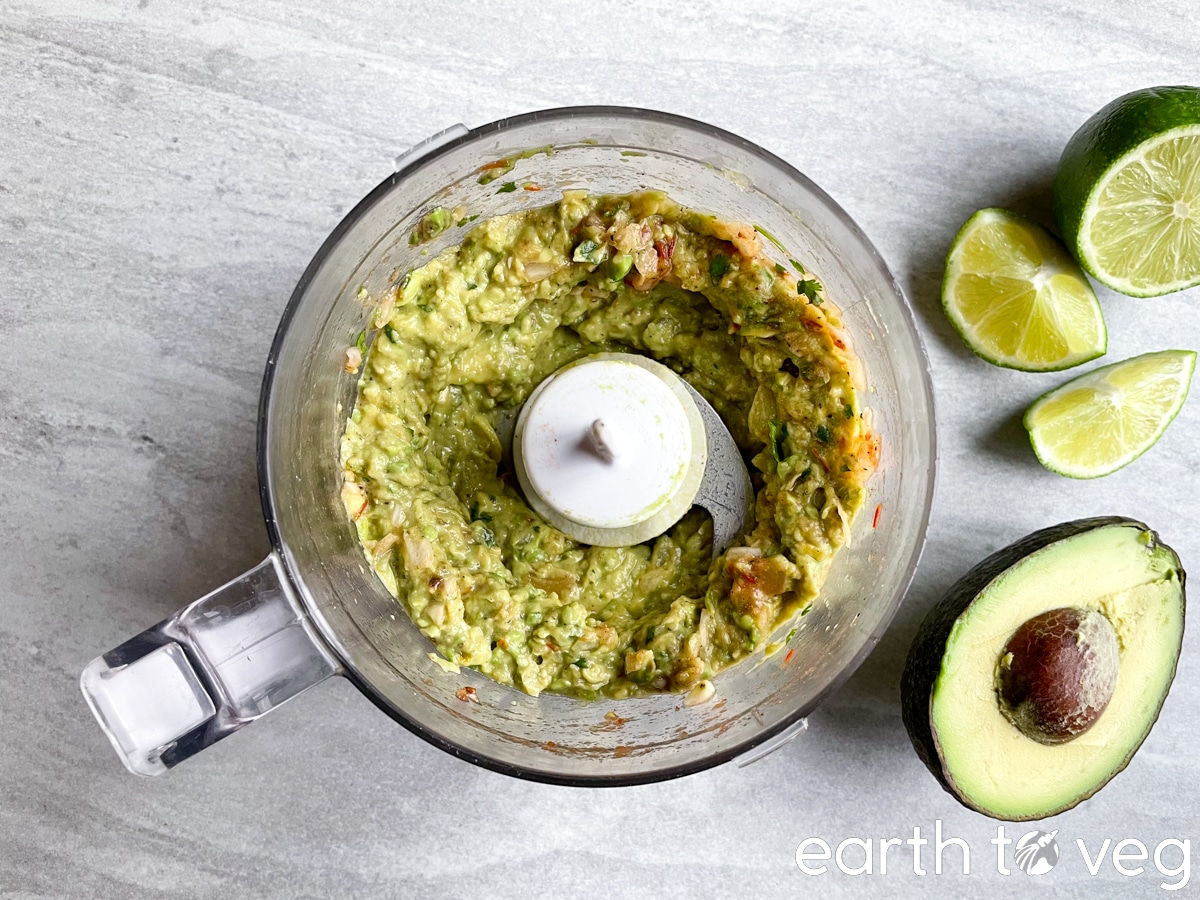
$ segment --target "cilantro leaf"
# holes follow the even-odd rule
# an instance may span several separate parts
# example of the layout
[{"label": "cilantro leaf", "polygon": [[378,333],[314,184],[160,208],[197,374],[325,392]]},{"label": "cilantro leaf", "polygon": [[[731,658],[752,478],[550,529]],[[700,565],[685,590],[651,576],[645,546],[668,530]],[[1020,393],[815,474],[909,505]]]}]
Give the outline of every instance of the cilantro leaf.
[{"label": "cilantro leaf", "polygon": [[787,438],[787,424],[773,419],[768,422],[768,430],[769,440],[773,457],[779,463],[787,457],[785,442]]}]

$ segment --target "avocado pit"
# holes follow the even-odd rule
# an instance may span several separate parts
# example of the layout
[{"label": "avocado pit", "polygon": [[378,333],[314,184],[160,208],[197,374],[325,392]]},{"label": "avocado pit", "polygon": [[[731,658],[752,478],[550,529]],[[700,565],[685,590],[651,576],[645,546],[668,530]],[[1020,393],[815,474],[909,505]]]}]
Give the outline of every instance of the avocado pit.
[{"label": "avocado pit", "polygon": [[1032,740],[1048,745],[1063,744],[1090,730],[1108,706],[1116,687],[1119,668],[1119,646],[1116,632],[1106,616],[1098,610],[1063,606],[1030,618],[1015,631],[999,657],[996,674],[997,693],[1001,711],[1015,727]]}]

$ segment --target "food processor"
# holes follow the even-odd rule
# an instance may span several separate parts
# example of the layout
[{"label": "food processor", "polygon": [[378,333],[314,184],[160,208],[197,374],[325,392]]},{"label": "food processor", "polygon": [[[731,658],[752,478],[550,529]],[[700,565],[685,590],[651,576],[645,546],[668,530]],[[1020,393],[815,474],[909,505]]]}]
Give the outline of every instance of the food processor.
[{"label": "food processor", "polygon": [[[258,430],[258,474],[271,552],[260,565],[91,662],[80,679],[87,702],[128,770],[156,776],[333,675],[349,679],[381,710],[424,739],[468,761],[511,775],[573,786],[634,784],[681,776],[733,759],[753,760],[800,733],[810,712],[854,671],[882,635],[909,585],[924,543],[937,461],[928,364],[906,299],[879,254],[849,216],[801,172],[747,140],[699,122],[655,111],[614,107],[578,107],[529,113],[471,129],[457,125],[430,138],[396,160],[396,170],[351,211],[317,251],[286,307],[265,367]],[[591,702],[553,694],[531,697],[470,670],[448,671],[431,660],[432,647],[370,569],[341,499],[340,437],[356,397],[357,375],[346,369],[346,352],[372,324],[373,307],[408,271],[461,241],[469,225],[453,225],[427,243],[409,241],[424,216],[439,206],[486,218],[555,202],[565,189],[623,195],[647,188],[665,191],[677,203],[764,228],[788,252],[776,260],[798,259],[821,280],[862,364],[865,386],[858,399],[882,445],[880,465],[868,482],[868,499],[817,600],[798,621],[782,627],[762,651],[715,676],[711,700],[689,705],[678,693]],[[696,502],[713,513],[717,548],[732,539],[750,493],[739,456],[688,390],[635,361],[607,360],[653,377],[684,413],[671,426],[667,460],[689,460],[660,503],[598,509],[556,481],[556,466],[587,465],[601,472],[637,443],[619,414],[583,414],[569,426],[576,458],[555,462],[530,434],[529,423],[562,423],[561,403],[540,420],[538,402],[527,402],[514,425],[514,456],[521,455],[522,485],[552,513],[585,530],[645,528],[655,535]],[[500,190],[510,180],[537,190]]]}]

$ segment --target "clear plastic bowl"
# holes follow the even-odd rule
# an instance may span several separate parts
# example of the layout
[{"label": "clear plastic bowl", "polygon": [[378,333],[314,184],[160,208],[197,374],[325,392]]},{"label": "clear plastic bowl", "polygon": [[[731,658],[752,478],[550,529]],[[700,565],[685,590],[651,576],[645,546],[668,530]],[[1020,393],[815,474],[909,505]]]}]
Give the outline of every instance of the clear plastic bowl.
[{"label": "clear plastic bowl", "polygon": [[[98,660],[83,687],[116,747],[118,742],[94,687],[146,643],[181,642],[218,710],[198,731],[149,752],[144,768],[161,771],[330,674],[347,676],[385,712],[422,737],[463,759],[518,777],[578,786],[651,782],[683,775],[777,745],[804,727],[805,716],[851,674],[885,631],[911,580],[924,542],[935,477],[934,415],[926,358],[906,300],[879,254],[847,214],[795,168],[746,140],[702,123],[662,113],[614,107],[579,107],[531,113],[472,129],[450,128],[398,160],[398,170],[358,204],[328,238],[302,277],[285,311],[270,354],[261,397],[259,474],[264,513],[274,550],[272,566],[253,570],[294,609],[288,641],[240,639],[238,647],[290,646],[310,639],[318,649],[313,665],[300,665],[296,649],[286,651],[294,671],[275,677],[240,678],[257,690],[245,716],[222,712],[228,678],[196,642],[185,621],[211,620],[192,608]],[[409,269],[459,241],[469,225],[448,230],[426,247],[410,247],[408,234],[432,206],[465,207],[471,215],[493,216],[553,202],[570,187],[606,194],[658,188],[685,205],[763,226],[819,277],[843,318],[869,382],[863,401],[882,440],[882,458],[849,545],[838,553],[824,591],[785,649],[765,659],[761,653],[715,677],[716,699],[690,708],[679,695],[585,702],[546,693],[535,699],[467,669],[456,675],[443,672],[429,657],[432,647],[368,567],[340,499],[339,440],[354,401],[357,377],[344,371],[345,353],[369,319],[360,288],[377,297]],[[233,617],[269,590],[242,580],[198,602]],[[511,172],[486,185],[478,184],[481,165],[523,154]],[[542,191],[497,192],[508,181],[536,183]],[[455,693],[468,684],[480,702],[463,702]]]}]

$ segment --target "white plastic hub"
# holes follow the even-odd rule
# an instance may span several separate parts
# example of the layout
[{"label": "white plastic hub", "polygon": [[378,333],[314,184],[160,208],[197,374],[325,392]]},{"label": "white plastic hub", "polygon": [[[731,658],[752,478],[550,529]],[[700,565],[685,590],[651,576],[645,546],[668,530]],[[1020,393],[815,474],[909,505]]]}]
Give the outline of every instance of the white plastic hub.
[{"label": "white plastic hub", "polygon": [[661,377],[645,367],[623,358],[594,358],[562,370],[544,381],[527,400],[517,424],[517,443],[529,489],[550,509],[577,524],[602,529],[626,528],[648,520],[667,507],[683,487],[693,458],[693,425],[680,396]]}]

